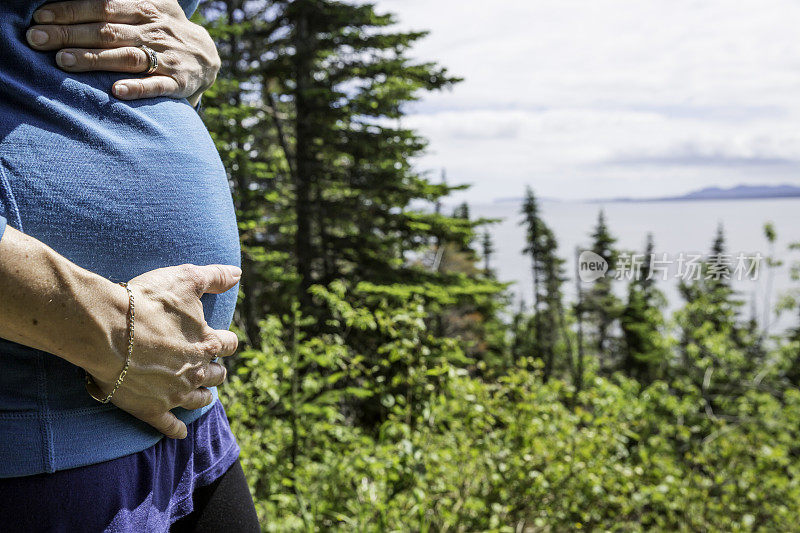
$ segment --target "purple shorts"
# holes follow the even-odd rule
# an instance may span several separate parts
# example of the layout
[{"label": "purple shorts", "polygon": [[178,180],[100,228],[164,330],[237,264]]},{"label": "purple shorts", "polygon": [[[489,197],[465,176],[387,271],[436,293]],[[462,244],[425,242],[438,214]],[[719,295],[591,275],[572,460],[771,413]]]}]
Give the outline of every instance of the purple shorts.
[{"label": "purple shorts", "polygon": [[14,478],[0,479],[0,531],[62,531],[66,532],[95,531],[153,532],[168,531],[170,524],[193,511],[192,494],[195,488],[209,484],[226,472],[239,456],[239,448],[232,433],[223,407],[218,399],[212,408],[188,426],[187,438],[180,440],[164,438],[153,446],[140,452],[108,461],[53,473]]}]

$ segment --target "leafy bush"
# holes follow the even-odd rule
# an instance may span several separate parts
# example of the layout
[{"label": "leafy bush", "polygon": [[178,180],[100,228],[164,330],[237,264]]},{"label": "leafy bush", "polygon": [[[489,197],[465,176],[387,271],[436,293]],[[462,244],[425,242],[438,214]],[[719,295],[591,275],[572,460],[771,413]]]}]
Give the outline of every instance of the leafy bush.
[{"label": "leafy bush", "polygon": [[[703,407],[702,392],[691,385],[656,381],[646,388],[626,376],[590,377],[586,389],[575,398],[573,386],[556,379],[543,383],[539,370],[513,369],[496,381],[485,381],[448,361],[462,357],[455,346],[442,346],[419,358],[428,331],[412,302],[392,316],[382,315],[380,307],[355,309],[344,301],[342,292],[315,290],[346,329],[396,331],[396,340],[381,347],[381,358],[408,361],[406,372],[392,383],[377,378],[381,370],[363,364],[370,356],[351,352],[338,334],[304,338],[301,333],[303,317],[269,317],[262,322],[262,347],[241,353],[241,365],[222,393],[266,531],[328,529],[375,531],[554,531],[584,529],[617,531],[644,530],[797,531],[797,510],[800,506],[800,475],[797,457],[800,447],[800,391],[788,389],[782,399],[753,389],[732,402],[736,417],[709,417]],[[348,405],[367,399],[386,409],[385,421],[373,430],[351,423]],[[408,397],[392,395],[400,379],[411,392]],[[297,338],[295,345],[286,345],[285,338]]]}]

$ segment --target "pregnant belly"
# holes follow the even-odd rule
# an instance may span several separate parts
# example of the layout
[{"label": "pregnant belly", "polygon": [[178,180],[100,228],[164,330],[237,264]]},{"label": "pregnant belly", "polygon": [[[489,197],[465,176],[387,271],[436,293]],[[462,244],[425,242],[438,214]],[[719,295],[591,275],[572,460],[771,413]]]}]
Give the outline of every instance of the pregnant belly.
[{"label": "pregnant belly", "polygon": [[[23,232],[40,240],[80,266],[115,281],[124,281],[152,269],[184,263],[240,265],[240,251],[235,215],[226,174],[210,136],[194,110],[183,101],[160,99],[131,104],[118,101],[91,112],[51,104],[51,115],[30,115],[14,124],[0,140],[0,184],[5,183],[5,211],[15,210]],[[202,299],[207,322],[214,328],[228,329],[236,301],[235,289],[221,295],[204,295]],[[15,217],[7,217],[13,225]]]},{"label": "pregnant belly", "polygon": [[[33,52],[23,41],[34,8],[44,0],[0,2],[0,212],[12,225],[47,244],[78,265],[114,281],[127,280],[152,269],[184,263],[240,265],[240,253],[236,219],[224,167],[203,122],[185,100],[158,98],[125,103],[110,96],[112,82],[131,75],[97,72],[68,75],[55,67],[52,53]],[[83,371],[59,358],[21,345],[0,345],[0,367],[9,370],[0,377],[0,405],[16,414],[73,411],[76,416],[107,408],[90,399],[83,387]],[[237,298],[237,287],[219,295],[206,294],[201,298],[206,321],[215,329],[229,328]],[[175,411],[184,422],[194,419],[178,407]],[[114,411],[120,420],[129,415]]]}]

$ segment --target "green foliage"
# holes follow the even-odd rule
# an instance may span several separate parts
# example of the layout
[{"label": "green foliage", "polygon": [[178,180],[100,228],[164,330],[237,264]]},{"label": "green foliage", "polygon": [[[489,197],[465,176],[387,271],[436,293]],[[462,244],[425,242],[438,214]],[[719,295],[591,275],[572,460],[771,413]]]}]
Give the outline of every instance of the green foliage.
[{"label": "green foliage", "polygon": [[[435,64],[412,62],[409,49],[426,33],[392,31],[393,16],[376,13],[374,5],[330,0],[205,0],[199,17],[217,41],[223,64],[218,82],[204,97],[204,117],[228,172],[240,226],[244,273],[235,321],[243,349],[230,359],[229,383],[220,389],[265,531],[570,531],[575,530],[800,531],[800,329],[769,339],[755,318],[744,324],[738,297],[711,259],[702,265],[700,278],[679,288],[686,302],[670,321],[662,315],[663,297],[645,274],[628,285],[626,300],[619,300],[611,277],[602,278],[580,295],[574,312],[563,304],[564,262],[531,189],[522,212],[534,289],[532,309],[522,308],[507,321],[509,298],[490,270],[494,247],[483,227],[493,220],[474,220],[466,203],[447,216],[442,201],[459,186],[433,183],[412,164],[426,149],[426,140],[400,124],[406,108],[422,91],[443,90],[460,81]],[[602,211],[592,235],[591,249],[615,266],[619,252]],[[787,294],[776,309],[798,313],[798,298]],[[726,254],[721,227],[712,246],[712,256]],[[777,229],[767,224],[764,237],[774,246]],[[768,265],[780,264],[771,249]]]},{"label": "green foliage", "polygon": [[[569,384],[557,379],[544,383],[539,373],[517,368],[496,381],[471,377],[452,362],[458,347],[447,343],[420,350],[427,333],[420,307],[410,302],[401,313],[385,315],[378,309],[353,308],[346,303],[341,287],[328,290],[314,289],[342,324],[361,331],[387,331],[396,339],[380,348],[386,361],[405,361],[404,394],[398,394],[397,384],[374,379],[375,370],[363,365],[364,357],[348,349],[338,335],[299,339],[295,345],[285,345],[282,321],[272,316],[262,322],[263,348],[242,353],[243,364],[222,392],[231,422],[243,450],[243,459],[266,531],[324,529],[372,531],[517,530],[663,530],[796,531],[796,510],[800,504],[800,465],[795,459],[800,450],[800,392],[791,388],[781,399],[755,389],[731,401],[736,418],[711,418],[698,411],[704,392],[688,384],[678,393],[661,380],[645,387],[634,379],[592,377],[574,409],[565,402],[572,392]],[[351,425],[338,405],[348,394],[366,398],[386,408],[385,419],[374,432]],[[336,381],[358,383],[337,391]],[[322,375],[323,368],[337,369],[334,374]]]}]

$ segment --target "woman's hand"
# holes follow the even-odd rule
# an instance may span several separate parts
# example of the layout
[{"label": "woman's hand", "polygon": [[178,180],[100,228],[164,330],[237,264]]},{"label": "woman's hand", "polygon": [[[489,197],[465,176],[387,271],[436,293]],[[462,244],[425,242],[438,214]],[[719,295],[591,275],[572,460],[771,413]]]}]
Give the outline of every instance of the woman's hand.
[{"label": "woman's hand", "polygon": [[213,41],[205,29],[189,21],[176,0],[73,0],[46,4],[34,12],[33,17],[35,24],[25,33],[31,48],[42,51],[57,51],[56,64],[66,72],[106,71],[144,73],[149,69],[149,57],[139,46],[146,45],[158,53],[158,67],[154,74],[143,78],[119,80],[111,90],[116,97],[127,100],[165,96],[188,99],[195,106],[201,94],[213,84],[220,67],[220,59]]},{"label": "woman's hand", "polygon": [[[214,400],[208,387],[221,385],[226,376],[225,366],[211,361],[216,357],[232,355],[237,350],[238,337],[229,330],[214,330],[205,322],[200,297],[205,293],[222,293],[236,285],[242,272],[238,267],[221,265],[198,266],[188,265],[162,268],[147,272],[129,281],[128,286],[134,294],[135,311],[134,330],[134,345],[129,369],[121,385],[112,398],[112,403],[172,438],[185,438],[187,427],[169,411],[176,406],[197,410]],[[90,371],[99,390],[91,391],[98,396],[104,396],[110,392],[123,366],[128,346],[127,326],[119,323],[115,329],[117,333],[101,368]],[[127,302],[127,291],[117,285],[121,297]]]}]

